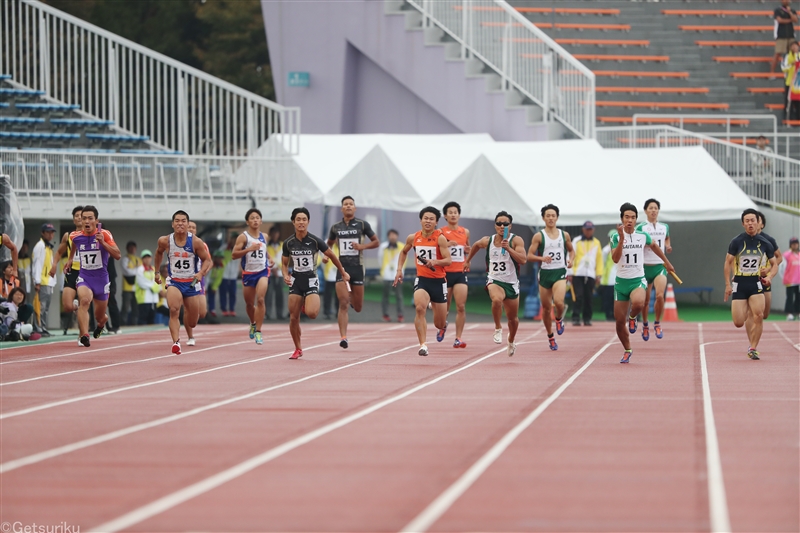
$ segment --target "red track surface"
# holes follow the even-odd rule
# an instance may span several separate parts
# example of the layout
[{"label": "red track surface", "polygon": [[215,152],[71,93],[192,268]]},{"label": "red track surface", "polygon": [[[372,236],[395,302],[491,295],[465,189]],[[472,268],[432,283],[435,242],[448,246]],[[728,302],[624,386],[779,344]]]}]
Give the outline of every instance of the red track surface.
[{"label": "red track surface", "polygon": [[[794,324],[768,324],[760,347],[762,361],[749,361],[744,331],[727,324],[668,324],[664,340],[635,338],[631,365],[619,365],[621,350],[609,324],[567,329],[557,353],[549,350],[540,324],[523,323],[516,356],[507,358],[504,346],[491,343],[492,324],[468,325],[465,350],[433,342],[429,358],[417,357],[413,325],[351,325],[349,350],[339,349],[335,324],[303,323],[305,354],[300,361],[287,360],[292,348],[286,325],[264,327],[265,345],[259,347],[246,338],[246,327],[200,327],[197,346],[172,357],[166,331],[105,337],[80,350],[73,341],[2,351],[0,369],[1,520],[26,524],[72,524],[86,531],[104,524],[139,531],[219,530],[240,531],[400,531],[428,507],[422,526],[435,531],[700,531],[712,528],[700,346],[705,343],[708,377],[729,520],[733,531],[798,531],[800,511],[798,482],[800,430],[800,332]],[[546,399],[547,408],[503,448],[471,482],[461,477]],[[451,503],[430,505],[448,488],[459,490]]]}]

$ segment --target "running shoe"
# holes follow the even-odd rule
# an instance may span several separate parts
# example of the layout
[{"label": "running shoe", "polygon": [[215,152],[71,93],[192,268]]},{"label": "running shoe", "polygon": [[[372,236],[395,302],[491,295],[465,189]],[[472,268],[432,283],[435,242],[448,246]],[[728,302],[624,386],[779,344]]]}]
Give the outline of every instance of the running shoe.
[{"label": "running shoe", "polygon": [[80,337],[78,343],[79,346],[88,347],[90,347],[90,339],[88,334]]},{"label": "running shoe", "polygon": [[300,358],[301,356],[302,358],[303,353],[302,349],[296,349],[290,357],[289,359],[295,360]]},{"label": "running shoe", "polygon": [[749,348],[748,353],[748,357],[753,360],[760,360],[759,353],[758,351],[752,348]]},{"label": "running shoe", "polygon": [[562,335],[564,332],[565,327],[564,326],[563,317],[561,318],[555,318],[556,327],[556,331],[558,335]]},{"label": "running shoe", "polygon": [[429,302],[427,306],[427,309],[431,310],[433,309],[432,306],[432,302]]},{"label": "running shoe", "polygon": [[251,323],[250,325],[249,332],[249,337],[250,339],[254,339],[256,331],[256,327],[255,323]]},{"label": "running shoe", "polygon": [[340,341],[339,346],[344,349],[347,349],[349,345],[348,342],[347,338],[342,338]]},{"label": "running shoe", "polygon": [[214,311],[209,311],[209,315],[216,318],[217,316],[216,312]]},{"label": "running shoe", "polygon": [[459,339],[455,339],[453,346],[453,348],[465,348],[467,347],[467,343],[464,342]]},{"label": "running shoe", "polygon": [[404,321],[404,317],[401,315],[399,315],[397,320],[399,323],[403,323]]},{"label": "running shoe", "polygon": [[626,364],[630,362],[630,358],[632,354],[632,350],[626,350],[621,360],[620,359],[620,363]]},{"label": "running shoe", "polygon": [[196,342],[195,339],[190,337],[187,342],[187,346],[195,346]]},{"label": "running shoe", "polygon": [[509,357],[513,356],[515,352],[516,348],[516,344],[512,342],[508,342],[507,352]]},{"label": "running shoe", "polygon": [[101,325],[97,325],[93,332],[93,336],[95,339],[99,339],[103,332],[105,328],[105,324]]},{"label": "running shoe", "polygon": [[494,343],[499,344],[503,343],[502,342],[502,328],[498,329],[496,329],[493,335],[493,339]]},{"label": "running shoe", "polygon": [[663,338],[663,332],[661,326],[659,322],[655,322],[654,325],[654,331],[657,338],[659,339]]},{"label": "running shoe", "polygon": [[628,319],[628,323],[629,331],[631,334],[635,333],[637,329],[637,318],[635,317],[629,317]]},{"label": "running shoe", "polygon": [[447,321],[444,328],[438,330],[436,338],[437,342],[442,342],[444,339],[448,325]]},{"label": "running shoe", "polygon": [[262,345],[263,343],[262,335],[261,332],[257,331],[255,334],[255,343],[258,345]]},{"label": "running shoe", "polygon": [[229,312],[224,310],[221,313],[223,317],[227,317],[229,316]]},{"label": "running shoe", "polygon": [[175,342],[172,347],[172,353],[176,355],[180,355],[182,353],[181,349],[180,340],[176,341]]},{"label": "running shoe", "polygon": [[73,302],[73,306],[75,313],[79,307],[79,301],[76,299],[74,299]]},{"label": "running shoe", "polygon": [[383,321],[389,323],[387,322],[391,322],[389,315],[383,315]]},{"label": "running shoe", "polygon": [[237,316],[235,311],[230,311],[228,316],[231,317],[235,317]]},{"label": "running shoe", "polygon": [[649,334],[649,326],[648,322],[643,322],[642,337],[644,341],[648,341],[650,337]]},{"label": "running shoe", "polygon": [[550,337],[548,338],[549,346],[550,350],[554,351],[558,351],[558,346],[556,342],[554,337]]},{"label": "running shoe", "polygon": [[424,344],[422,345],[421,345],[419,350],[418,353],[421,356],[426,356],[429,354],[427,346]]}]

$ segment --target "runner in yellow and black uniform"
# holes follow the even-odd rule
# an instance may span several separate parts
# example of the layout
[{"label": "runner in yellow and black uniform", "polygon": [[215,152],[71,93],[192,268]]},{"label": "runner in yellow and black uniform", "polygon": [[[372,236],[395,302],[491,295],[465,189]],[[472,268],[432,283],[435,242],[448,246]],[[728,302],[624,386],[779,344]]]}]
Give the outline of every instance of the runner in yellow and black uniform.
[{"label": "runner in yellow and black uniform", "polygon": [[[62,307],[65,313],[70,313],[76,311],[78,307],[76,282],[79,274],[80,266],[80,259],[79,254],[73,254],[73,244],[70,236],[72,232],[67,231],[63,235],[60,244],[55,254],[49,276],[55,276],[61,257],[73,258],[72,263],[66,266],[64,272],[65,276],[64,285],[62,293]],[[75,226],[75,231],[82,231],[83,227],[82,218],[81,219],[83,206],[77,206],[72,210],[73,222]]]}]

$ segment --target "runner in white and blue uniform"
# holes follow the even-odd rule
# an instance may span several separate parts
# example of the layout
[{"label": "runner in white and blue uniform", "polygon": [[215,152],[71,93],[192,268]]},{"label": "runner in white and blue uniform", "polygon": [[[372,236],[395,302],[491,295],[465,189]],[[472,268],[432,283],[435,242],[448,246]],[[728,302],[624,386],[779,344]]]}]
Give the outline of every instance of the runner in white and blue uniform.
[{"label": "runner in white and blue uniform", "polygon": [[[188,231],[189,216],[185,211],[179,210],[172,215],[173,233],[159,238],[154,263],[156,265],[161,265],[165,252],[167,256],[168,276],[166,281],[167,291],[167,302],[170,312],[169,327],[173,342],[172,353],[181,354],[180,337],[180,307],[184,306],[184,323],[191,328],[196,327],[199,317],[199,297],[203,297],[201,293],[200,282],[212,267],[213,263],[202,240]],[[202,261],[199,273],[195,265],[196,256]],[[161,283],[160,273],[156,272],[155,277],[156,283]]]},{"label": "runner in white and blue uniform", "polygon": [[232,261],[241,258],[243,291],[243,295],[246,305],[246,311],[250,321],[249,337],[259,345],[263,343],[261,329],[266,312],[265,297],[268,286],[269,274],[269,268],[267,252],[267,240],[260,230],[262,219],[261,212],[255,208],[250,208],[244,218],[248,226],[247,230],[238,236],[232,252]]}]

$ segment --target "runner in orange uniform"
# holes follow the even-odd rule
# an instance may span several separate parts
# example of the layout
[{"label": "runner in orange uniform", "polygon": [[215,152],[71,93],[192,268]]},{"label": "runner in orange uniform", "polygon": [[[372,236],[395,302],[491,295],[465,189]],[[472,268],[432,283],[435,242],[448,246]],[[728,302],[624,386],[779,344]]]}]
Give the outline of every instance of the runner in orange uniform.
[{"label": "runner in orange uniform", "polygon": [[468,286],[467,275],[463,270],[464,260],[470,249],[470,234],[469,230],[458,225],[462,209],[458,203],[452,201],[445,204],[443,211],[447,224],[441,230],[447,240],[447,244],[450,250],[452,261],[451,265],[445,267],[448,291],[447,298],[447,309],[448,315],[451,305],[451,301],[455,299],[457,309],[456,324],[456,337],[453,344],[453,348],[466,348],[467,344],[461,340],[466,319],[465,306],[468,294]]}]

